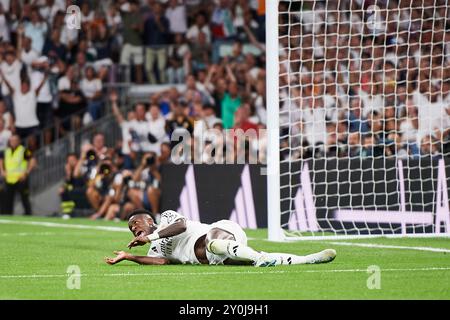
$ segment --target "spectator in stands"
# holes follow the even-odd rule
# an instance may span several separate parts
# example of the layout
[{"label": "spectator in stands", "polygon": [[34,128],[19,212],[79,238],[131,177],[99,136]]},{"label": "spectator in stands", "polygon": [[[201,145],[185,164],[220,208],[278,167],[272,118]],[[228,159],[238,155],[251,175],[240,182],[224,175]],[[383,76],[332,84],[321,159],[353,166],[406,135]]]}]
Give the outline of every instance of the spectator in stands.
[{"label": "spectator in stands", "polygon": [[250,121],[249,122],[251,110],[250,112],[250,107],[249,103],[245,103],[235,112],[234,117],[234,124],[233,129],[238,130],[236,129],[240,129],[242,130],[246,133],[248,131],[252,131],[256,133],[256,135],[259,127],[255,124]]},{"label": "spectator in stands", "polygon": [[0,39],[2,39],[5,41],[9,41],[9,29],[7,17],[8,10],[5,10],[3,3],[0,3]]},{"label": "spectator in stands", "polygon": [[24,29],[20,28],[17,30],[17,52],[19,56],[21,61],[25,64],[28,69],[29,73],[33,62],[37,60],[40,56],[40,54],[33,49],[32,46],[32,42],[31,38],[30,38],[23,36],[23,30]]},{"label": "spectator in stands", "polygon": [[0,118],[4,121],[4,125],[6,129],[11,130],[13,129],[14,125],[13,117],[12,117],[10,112],[8,111],[7,110],[5,102],[2,100],[0,100]]},{"label": "spectator in stands", "polygon": [[153,148],[151,140],[153,141],[153,137],[148,136],[151,134],[150,129],[149,122],[147,116],[146,106],[142,103],[138,103],[135,107],[136,119],[133,123],[133,127],[131,128],[130,132],[132,139],[132,151],[138,154],[138,157],[142,156],[144,153],[151,152]]},{"label": "spectator in stands", "polygon": [[[50,63],[47,57],[43,56],[40,58],[35,60],[32,64],[32,69],[30,74],[31,88],[37,88],[43,82],[42,86],[37,96],[37,115],[39,122],[39,129],[45,129],[50,125],[52,124],[53,116],[53,100],[54,98],[51,91],[49,76]],[[45,146],[51,143],[51,131],[45,130],[44,139]]]},{"label": "spectator in stands", "polygon": [[[146,19],[144,26],[144,34],[143,32],[144,44],[146,47],[145,51],[146,63],[145,61],[148,79],[151,84],[162,83],[166,83],[167,81],[166,75],[167,51],[168,40],[170,28],[169,21],[164,14],[162,5],[157,2],[153,6],[153,14]],[[154,72],[155,62],[157,67],[159,82],[158,82]]]},{"label": "spectator in stands", "polygon": [[185,76],[189,67],[188,62],[190,55],[190,51],[189,47],[186,43],[184,35],[180,34],[176,34],[174,37],[174,44],[169,47],[168,52],[168,59],[167,76],[168,82],[172,84],[177,84],[185,82]]},{"label": "spectator in stands", "polygon": [[136,111],[128,111],[126,120],[123,116],[119,108],[118,103],[118,96],[117,92],[112,92],[110,95],[110,100],[113,112],[117,122],[121,128],[122,134],[122,140],[121,142],[122,146],[121,151],[123,155],[124,159],[124,168],[130,170],[134,169],[134,160],[135,156],[132,151],[132,136],[131,132],[133,128],[136,121]]},{"label": "spectator in stands", "polygon": [[23,139],[34,134],[38,128],[39,124],[39,121],[37,117],[37,98],[48,77],[47,71],[41,82],[35,88],[31,88],[30,80],[26,78],[21,81],[20,88],[14,88],[4,76],[2,72],[0,72],[0,77],[2,77],[4,82],[8,87],[13,96],[15,123],[16,132]]},{"label": "spectator in stands", "polygon": [[211,31],[207,23],[207,19],[204,13],[199,13],[195,18],[195,24],[192,25],[189,29],[186,36],[190,43],[194,44],[199,38],[200,33],[203,33],[205,37],[205,42],[209,44],[211,43]]},{"label": "spectator in stands", "polygon": [[349,121],[349,128],[350,132],[356,132],[367,133],[369,130],[369,126],[368,121],[364,116],[362,113],[362,108],[363,110],[362,104],[362,100],[358,97],[353,97],[350,101],[350,107],[348,119]]},{"label": "spectator in stands", "polygon": [[236,32],[233,22],[231,7],[231,0],[219,0],[218,4],[214,8],[211,19],[212,29],[212,34],[214,39],[213,64],[219,62],[220,56],[220,48],[221,44],[235,36]]},{"label": "spectator in stands", "polygon": [[201,70],[205,70],[208,65],[209,65],[210,61],[211,45],[207,42],[207,38],[206,33],[200,32],[195,42],[191,43],[190,48],[188,55],[190,62],[190,69],[194,72]]},{"label": "spectator in stands", "polygon": [[14,89],[20,86],[21,78],[22,63],[17,59],[16,54],[14,47],[7,45],[5,49],[4,58],[0,65],[0,69],[3,75],[0,79],[2,84],[2,93],[3,99],[7,106],[7,109],[13,111],[13,98],[10,90],[8,86],[3,79],[7,80]]},{"label": "spectator in stands", "polygon": [[0,118],[0,154],[2,154],[6,149],[8,145],[8,142],[12,134],[10,130],[9,131],[5,125],[5,121],[1,116]]},{"label": "spectator in stands", "polygon": [[120,64],[128,67],[133,65],[137,83],[143,83],[143,77],[142,68],[144,61],[142,35],[144,28],[141,14],[139,11],[139,5],[137,0],[131,0],[121,5],[120,7],[123,25],[123,37],[124,41],[120,58]]},{"label": "spectator in stands", "polygon": [[147,117],[149,127],[149,131],[148,138],[151,145],[150,152],[154,153],[158,156],[161,150],[161,144],[167,140],[167,135],[165,129],[166,120],[162,115],[158,105],[153,104],[149,106],[149,111],[146,117]]},{"label": "spectator in stands", "polygon": [[233,127],[234,123],[234,114],[241,105],[241,98],[239,95],[239,89],[237,83],[234,81],[229,81],[228,88],[221,102],[221,112],[223,124],[225,129],[229,129]]},{"label": "spectator in stands", "polygon": [[101,115],[103,106],[102,93],[102,81],[98,78],[94,68],[89,65],[86,69],[84,78],[80,81],[80,89],[87,101],[87,109],[90,116],[93,121],[95,121],[99,119]]},{"label": "spectator in stands", "polygon": [[[170,117],[167,119],[165,128],[168,135],[171,141],[172,148],[177,145],[179,141],[171,138],[174,134],[179,137],[183,137],[187,134],[190,138],[194,131],[194,124],[191,118],[188,116],[189,112],[188,103],[184,100],[180,101],[173,101],[171,107],[172,111]],[[187,140],[182,142],[187,143]]]},{"label": "spectator in stands", "polygon": [[362,142],[361,144],[362,146],[360,154],[363,158],[373,157],[374,158],[383,156],[384,152],[383,147],[379,145],[379,142],[375,135],[371,133],[368,133],[362,136]]},{"label": "spectator in stands", "polygon": [[43,54],[51,59],[58,59],[65,60],[67,55],[67,50],[66,46],[61,43],[61,33],[59,29],[52,29],[50,37],[47,37],[47,38],[44,44],[43,50]]},{"label": "spectator in stands", "polygon": [[351,158],[358,157],[360,156],[361,150],[361,141],[360,143],[361,136],[360,132],[353,132],[348,134],[348,151],[347,156]]},{"label": "spectator in stands", "polygon": [[437,140],[434,136],[430,135],[425,135],[421,140],[421,147],[420,151],[422,156],[429,156],[433,158],[437,158],[439,157],[440,147],[439,140]]},{"label": "spectator in stands", "polygon": [[69,67],[66,72],[65,76],[59,79],[58,83],[59,97],[59,104],[57,114],[61,121],[61,125],[59,129],[63,135],[66,131],[75,130],[81,127],[81,112],[85,111],[87,107],[87,103],[83,94],[75,77],[74,69],[73,67]]},{"label": "spectator in stands", "polygon": [[177,0],[168,0],[168,6],[165,15],[169,22],[169,30],[173,37],[176,34],[185,34],[187,31],[187,21],[186,8],[185,4]]},{"label": "spectator in stands", "polygon": [[172,163],[171,162],[171,146],[169,142],[163,142],[161,145],[160,157],[159,155],[158,160],[158,161],[160,165],[164,165]]},{"label": "spectator in stands", "polygon": [[47,25],[42,19],[40,15],[38,7],[32,7],[30,14],[30,20],[24,24],[24,32],[25,36],[31,38],[32,44],[33,49],[39,54],[41,54],[43,49],[46,36],[48,29]]}]

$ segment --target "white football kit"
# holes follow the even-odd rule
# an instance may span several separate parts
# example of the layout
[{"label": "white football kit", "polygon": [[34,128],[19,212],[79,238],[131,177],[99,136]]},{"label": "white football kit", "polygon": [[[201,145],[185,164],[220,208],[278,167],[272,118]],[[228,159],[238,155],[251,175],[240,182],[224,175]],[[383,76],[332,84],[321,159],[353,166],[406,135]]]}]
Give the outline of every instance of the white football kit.
[{"label": "white football kit", "polygon": [[[167,238],[159,239],[152,242],[148,254],[149,257],[165,258],[171,262],[177,264],[200,264],[195,254],[195,244],[198,239],[208,233],[211,229],[218,228],[226,231],[234,235],[236,241],[247,246],[247,236],[240,226],[236,223],[228,220],[224,220],[211,224],[204,224],[200,222],[187,220],[184,216],[175,211],[170,210],[162,213],[160,223],[157,231],[165,228],[181,219],[186,220],[186,231],[176,236]],[[222,264],[228,257],[224,255],[218,255],[205,251],[210,265]]]}]

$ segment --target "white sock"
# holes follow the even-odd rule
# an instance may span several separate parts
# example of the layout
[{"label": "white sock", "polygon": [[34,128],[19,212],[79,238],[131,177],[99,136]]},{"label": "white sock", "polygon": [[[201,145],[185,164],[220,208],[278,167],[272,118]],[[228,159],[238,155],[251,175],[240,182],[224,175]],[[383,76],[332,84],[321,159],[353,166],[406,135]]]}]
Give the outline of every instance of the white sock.
[{"label": "white sock", "polygon": [[209,244],[206,249],[211,253],[219,255],[224,255],[234,260],[245,261],[249,261],[253,262],[257,261],[261,254],[249,247],[237,242],[233,240],[213,239]]},{"label": "white sock", "polygon": [[279,253],[270,253],[270,255],[272,255],[277,258],[276,266],[277,265],[292,265],[307,264],[309,260],[307,257],[309,256],[299,256],[291,254]]},{"label": "white sock", "polygon": [[322,252],[317,252],[319,253],[315,253],[304,256],[299,256],[291,254],[279,253],[273,253],[269,254],[274,256],[277,260],[276,265],[293,265],[310,264],[314,264],[323,259]]}]

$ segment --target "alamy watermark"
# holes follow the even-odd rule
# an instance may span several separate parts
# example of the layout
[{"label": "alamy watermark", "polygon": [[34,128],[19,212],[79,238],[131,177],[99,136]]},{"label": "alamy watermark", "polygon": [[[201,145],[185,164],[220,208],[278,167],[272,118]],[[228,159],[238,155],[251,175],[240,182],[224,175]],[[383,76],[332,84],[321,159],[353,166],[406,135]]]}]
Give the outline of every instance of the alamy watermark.
[{"label": "alamy watermark", "polygon": [[[208,129],[200,132],[196,132],[193,136],[187,129],[179,129],[174,131],[171,137],[172,150],[171,153],[171,160],[174,165],[189,164],[205,164],[209,165],[226,164],[254,164],[267,165],[274,160],[269,158],[267,153],[268,139],[277,138],[277,135],[270,135],[268,129],[250,129],[246,130],[238,129],[227,129],[223,130],[215,129]],[[272,174],[267,168],[263,168],[260,174],[267,175]]]},{"label": "alamy watermark", "polygon": [[80,8],[76,5],[72,5],[67,8],[65,21],[66,25],[69,30],[73,30],[77,29],[77,30],[81,29],[81,12]]},{"label": "alamy watermark", "polygon": [[66,285],[67,289],[72,290],[80,290],[81,288],[81,270],[79,266],[75,265],[72,265],[67,268],[66,272],[68,276],[67,280],[66,281]]},{"label": "alamy watermark", "polygon": [[381,268],[376,265],[372,265],[367,268],[367,272],[369,276],[366,283],[368,289],[371,290],[380,290],[381,288]]}]

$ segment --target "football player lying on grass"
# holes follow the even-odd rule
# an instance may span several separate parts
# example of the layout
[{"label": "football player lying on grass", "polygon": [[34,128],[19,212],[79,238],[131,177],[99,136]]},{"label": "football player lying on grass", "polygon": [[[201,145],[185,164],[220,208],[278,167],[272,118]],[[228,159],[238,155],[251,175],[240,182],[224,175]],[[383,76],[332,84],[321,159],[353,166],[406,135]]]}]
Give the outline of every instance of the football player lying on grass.
[{"label": "football player lying on grass", "polygon": [[135,237],[128,245],[129,249],[149,243],[150,247],[147,256],[136,256],[124,251],[113,252],[117,257],[104,259],[108,264],[113,265],[125,260],[145,265],[187,264],[232,265],[253,265],[257,267],[265,267],[296,264],[314,264],[331,262],[335,259],[336,253],[334,249],[328,249],[321,252],[304,256],[282,253],[271,253],[259,252],[247,246],[247,237],[243,229],[237,223],[227,220],[223,220],[209,225],[188,220],[180,214],[174,211],[167,211],[161,214],[160,225],[156,225],[149,212],[144,210],[137,210],[130,215],[128,226]]}]

